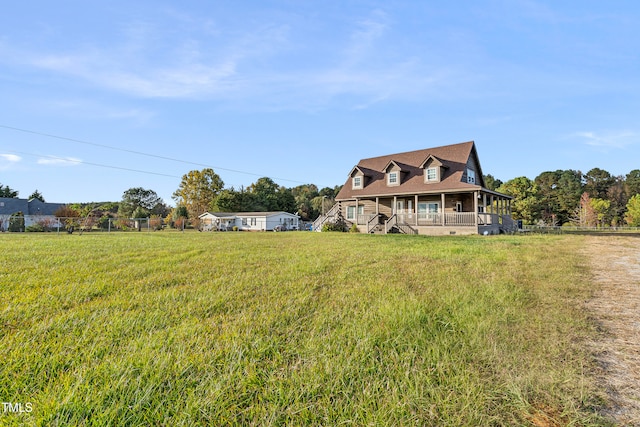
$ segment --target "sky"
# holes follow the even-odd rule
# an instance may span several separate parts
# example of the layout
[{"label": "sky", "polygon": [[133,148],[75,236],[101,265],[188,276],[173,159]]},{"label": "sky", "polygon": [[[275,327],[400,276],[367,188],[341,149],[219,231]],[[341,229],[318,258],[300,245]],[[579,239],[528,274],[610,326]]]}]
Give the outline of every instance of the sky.
[{"label": "sky", "polygon": [[504,181],[523,176],[533,179],[545,170],[572,169],[584,172],[597,167],[619,176],[640,168],[640,3],[635,1],[467,0],[454,1],[213,1],[113,0],[106,2],[32,0],[6,3],[0,16],[0,181],[26,198],[37,188],[47,201],[62,203],[121,200],[123,192],[135,186],[153,190],[169,204],[183,174],[211,166],[228,187],[246,187],[265,175],[286,188],[312,182],[320,188],[342,185],[359,159],[475,140],[483,172]]}]

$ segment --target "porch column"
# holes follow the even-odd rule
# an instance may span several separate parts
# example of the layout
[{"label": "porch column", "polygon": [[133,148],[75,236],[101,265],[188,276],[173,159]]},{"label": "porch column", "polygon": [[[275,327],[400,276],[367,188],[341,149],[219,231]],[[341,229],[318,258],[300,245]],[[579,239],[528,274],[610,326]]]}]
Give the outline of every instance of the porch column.
[{"label": "porch column", "polygon": [[417,212],[418,200],[418,196],[416,193],[415,197],[414,206],[414,211],[413,213],[415,217],[415,225],[418,226],[418,216]]},{"label": "porch column", "polygon": [[494,212],[494,197],[492,194],[490,197],[490,203],[491,203],[490,208],[490,212],[493,216]]},{"label": "porch column", "polygon": [[392,213],[393,214],[397,214],[397,210],[396,212],[397,206],[397,196],[394,196],[393,202]]},{"label": "porch column", "polygon": [[355,202],[355,223],[357,226],[358,222],[358,200],[356,197]]},{"label": "porch column", "polygon": [[376,197],[376,215],[379,215],[379,197]]},{"label": "porch column", "polygon": [[442,206],[441,213],[441,225],[444,226],[445,226],[446,221],[445,220],[445,195],[443,192],[441,195],[441,208]]},{"label": "porch column", "polygon": [[473,192],[474,204],[474,226],[478,227],[478,205],[479,193],[480,192],[477,191]]}]

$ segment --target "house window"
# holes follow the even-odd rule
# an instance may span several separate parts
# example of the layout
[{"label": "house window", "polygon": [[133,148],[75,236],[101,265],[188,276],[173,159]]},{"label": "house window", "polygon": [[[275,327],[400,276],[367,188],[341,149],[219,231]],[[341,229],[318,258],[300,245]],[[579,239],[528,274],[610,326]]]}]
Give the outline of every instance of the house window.
[{"label": "house window", "polygon": [[251,226],[255,226],[257,223],[257,219],[255,218],[251,218],[250,220],[250,224]]},{"label": "house window", "polygon": [[439,203],[435,202],[419,202],[417,208],[418,220],[423,222],[436,224],[440,222],[440,217],[438,216],[439,208]]},{"label": "house window", "polygon": [[388,184],[390,185],[394,185],[398,184],[398,172],[390,172],[388,175]]},{"label": "house window", "polygon": [[357,176],[353,178],[353,188],[362,188],[362,178],[361,176]]},{"label": "house window", "polygon": [[[356,206],[354,205],[350,205],[352,206],[347,206],[347,212],[346,219],[352,221],[356,220]],[[364,215],[364,205],[358,205],[357,210],[357,215]]]},{"label": "house window", "polygon": [[355,206],[348,206],[347,208],[347,212],[346,216],[347,220],[354,220],[355,218]]},{"label": "house window", "polygon": [[475,171],[471,170],[472,169],[467,169],[467,183],[475,184]]},{"label": "house window", "polygon": [[426,171],[426,180],[429,182],[433,182],[438,180],[437,173],[437,169],[435,168],[427,168]]},{"label": "house window", "polygon": [[456,212],[462,212],[463,210],[462,202],[461,201],[457,201],[455,206]]},{"label": "house window", "polygon": [[245,226],[247,225],[247,220],[246,218],[242,218],[242,225]]}]

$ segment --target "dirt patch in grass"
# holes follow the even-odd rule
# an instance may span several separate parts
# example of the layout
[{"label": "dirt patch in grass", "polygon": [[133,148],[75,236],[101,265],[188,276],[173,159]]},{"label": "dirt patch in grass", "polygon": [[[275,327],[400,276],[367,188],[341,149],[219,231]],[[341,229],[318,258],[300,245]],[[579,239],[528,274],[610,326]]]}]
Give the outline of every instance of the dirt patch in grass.
[{"label": "dirt patch in grass", "polygon": [[590,343],[601,367],[600,380],[610,399],[610,405],[604,413],[618,424],[628,426],[640,426],[640,237],[618,237],[590,236],[585,238],[584,252],[589,262],[598,287],[592,298],[587,304],[601,331],[597,340]]}]

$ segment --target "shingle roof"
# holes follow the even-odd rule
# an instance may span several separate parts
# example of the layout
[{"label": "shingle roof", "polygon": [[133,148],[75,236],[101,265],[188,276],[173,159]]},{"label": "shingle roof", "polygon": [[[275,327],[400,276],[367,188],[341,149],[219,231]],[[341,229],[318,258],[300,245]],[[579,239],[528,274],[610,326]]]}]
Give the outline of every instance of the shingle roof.
[{"label": "shingle roof", "polygon": [[0,214],[5,215],[10,215],[20,211],[25,215],[54,215],[55,212],[65,204],[57,203],[46,203],[36,199],[26,200],[28,199],[10,198],[0,198]]},{"label": "shingle roof", "polygon": [[[482,187],[478,185],[463,182],[462,177],[470,157],[475,151],[473,140],[469,142],[388,155],[360,160],[357,166],[362,170],[366,169],[368,178],[363,189],[353,189],[349,178],[337,196],[335,200],[345,200],[357,197],[364,197],[400,194],[416,194],[435,193],[459,190],[476,190]],[[440,160],[446,168],[439,183],[424,183],[424,170],[420,167],[429,156],[433,156]],[[399,186],[388,186],[385,179],[384,168],[392,161],[401,165],[403,170],[407,172]],[[481,171],[476,170],[477,176],[481,176]]]}]

